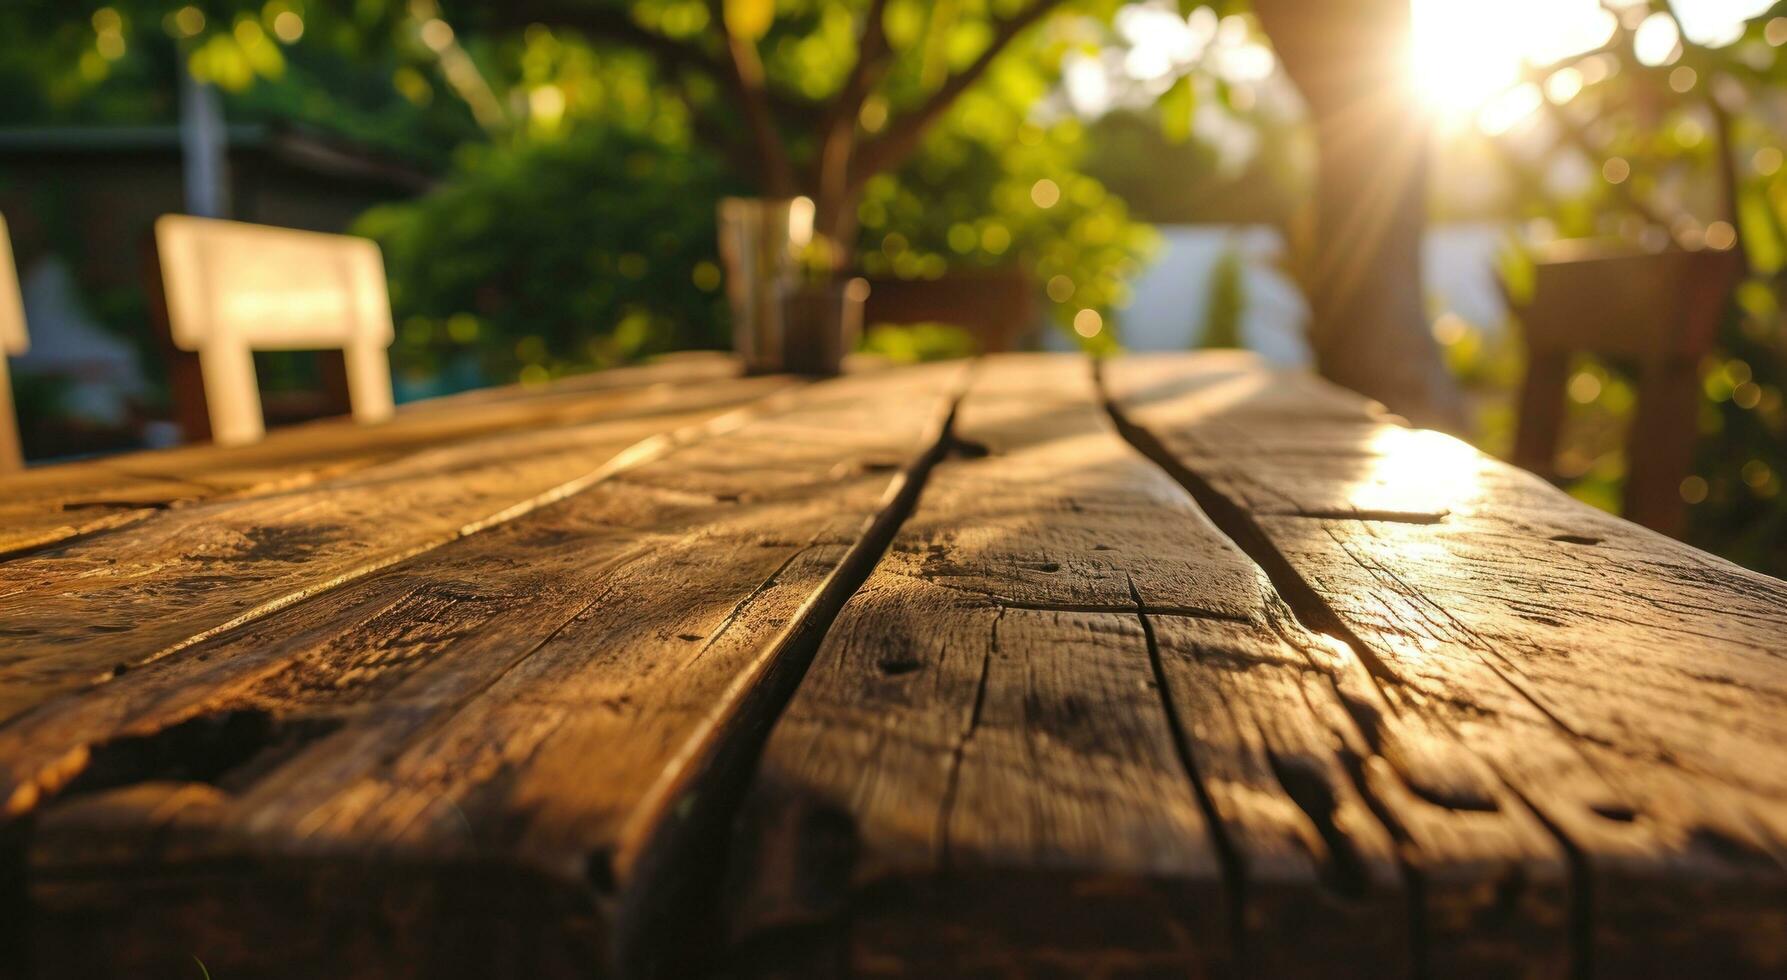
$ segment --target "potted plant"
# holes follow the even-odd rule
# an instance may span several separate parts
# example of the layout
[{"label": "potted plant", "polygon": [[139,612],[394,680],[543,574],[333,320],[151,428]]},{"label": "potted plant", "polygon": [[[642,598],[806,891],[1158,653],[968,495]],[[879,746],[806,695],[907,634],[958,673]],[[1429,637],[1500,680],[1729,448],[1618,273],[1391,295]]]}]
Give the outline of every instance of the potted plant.
[{"label": "potted plant", "polygon": [[[564,28],[650,53],[662,72],[701,101],[704,95],[725,107],[735,126],[712,120],[700,128],[752,182],[756,196],[729,199],[720,205],[720,235],[740,352],[756,370],[800,369],[822,374],[836,370],[851,323],[858,321],[867,285],[849,278],[857,229],[857,204],[870,180],[903,164],[955,102],[985,76],[1001,54],[1030,27],[1064,5],[1063,0],[1019,0],[1010,4],[819,3],[778,7],[774,0],[710,0],[702,13],[669,15],[664,5],[541,0],[520,0],[488,13],[494,26]],[[811,36],[814,21],[849,24],[850,57],[831,66],[839,77],[821,98],[771,83],[765,61],[786,57],[788,37]],[[959,57],[965,42],[984,37],[975,54]]]}]

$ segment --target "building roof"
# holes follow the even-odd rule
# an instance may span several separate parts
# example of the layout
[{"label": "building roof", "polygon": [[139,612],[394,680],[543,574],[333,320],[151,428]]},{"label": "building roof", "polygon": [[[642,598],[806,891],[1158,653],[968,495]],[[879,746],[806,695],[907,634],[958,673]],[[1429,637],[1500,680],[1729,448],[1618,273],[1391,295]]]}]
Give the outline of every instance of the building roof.
[{"label": "building roof", "polygon": [[[406,193],[420,193],[432,187],[436,178],[421,170],[340,139],[300,127],[251,123],[227,125],[226,132],[231,154],[263,154],[283,164],[325,177],[383,184]],[[139,126],[41,126],[0,128],[0,165],[24,159],[178,155],[182,151],[180,128],[175,125],[143,125]]]}]

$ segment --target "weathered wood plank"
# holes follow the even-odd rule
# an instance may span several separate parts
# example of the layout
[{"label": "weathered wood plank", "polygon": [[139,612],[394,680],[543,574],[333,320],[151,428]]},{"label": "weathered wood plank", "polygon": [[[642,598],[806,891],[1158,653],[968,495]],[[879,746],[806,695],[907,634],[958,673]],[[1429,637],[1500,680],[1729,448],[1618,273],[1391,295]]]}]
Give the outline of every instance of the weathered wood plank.
[{"label": "weathered wood plank", "polygon": [[239,497],[288,489],[443,444],[507,430],[591,422],[609,413],[636,413],[678,398],[678,387],[729,380],[740,372],[735,358],[685,355],[662,362],[571,377],[544,387],[511,386],[480,390],[403,406],[391,422],[370,427],[337,418],[273,431],[262,443],[226,449],[201,445],[37,468],[0,477],[0,558],[152,517],[160,511],[216,497]]},{"label": "weathered wood plank", "polygon": [[[1428,956],[1447,975],[1561,975],[1564,857],[1517,801],[1487,814],[1434,804],[1410,789],[1354,724],[1353,713],[1385,710],[1348,647],[1302,629],[1255,565],[1209,523],[1173,481],[1118,438],[1096,398],[1088,365],[1076,359],[998,358],[985,367],[957,413],[956,435],[969,452],[941,463],[890,553],[844,612],[771,738],[743,821],[732,927],[773,973],[807,956],[806,972],[922,975],[1148,972],[1397,976],[1414,970],[1404,865],[1420,876],[1426,903],[1417,909],[1451,945]],[[1454,778],[1475,787],[1487,781],[1480,767]],[[1417,733],[1394,732],[1388,746],[1417,741]]]},{"label": "weathered wood plank", "polygon": [[[1120,565],[1091,554],[1099,530],[1133,538],[1128,513],[1090,527],[1074,518],[1107,484],[1099,475],[1117,444],[1098,428],[1084,362],[1069,361],[1062,372],[1002,358],[983,368],[958,412],[955,434],[976,461],[949,459],[934,471],[918,508],[875,573],[843,612],[766,749],[752,797],[745,861],[751,870],[737,904],[734,929],[747,933],[827,920],[827,934],[848,939],[814,974],[1025,975],[1046,967],[1069,974],[1124,967],[1204,974],[1226,958],[1227,911],[1220,859],[1158,694],[1133,593]],[[780,957],[793,940],[773,934],[759,943]],[[1095,892],[1097,901],[1078,906],[1069,896]]]},{"label": "weathered wood plank", "polygon": [[0,564],[0,719],[12,716],[45,698],[147,662],[210,635],[562,495],[586,483],[625,450],[685,426],[702,424],[729,408],[787,387],[780,378],[707,383],[632,410],[610,410],[602,422],[534,429],[454,443],[274,493],[203,503],[164,512],[152,520]]},{"label": "weathered wood plank", "polygon": [[[586,975],[613,959],[648,973],[659,954],[701,955],[696,944],[661,940],[658,930],[699,928],[685,896],[715,870],[728,784],[825,626],[879,552],[941,440],[941,427],[963,368],[951,365],[819,384],[768,402],[733,430],[706,433],[656,458],[639,458],[564,498],[212,637],[84,693],[47,704],[0,729],[0,797],[25,824],[27,926],[36,976],[84,975],[100,968],[153,973],[198,952],[215,975],[295,976]],[[327,942],[315,936],[315,905],[329,906]]]},{"label": "weathered wood plank", "polygon": [[[1113,428],[1082,360],[1000,357],[987,364],[958,413],[956,455],[931,469],[958,368],[932,368],[814,386],[590,472],[589,453],[620,430],[576,425],[443,446],[283,486],[247,476],[242,499],[186,505],[64,547],[86,565],[38,564],[67,610],[108,609],[135,593],[135,617],[97,620],[97,633],[38,619],[76,665],[123,653],[132,669],[0,723],[0,949],[36,977],[187,972],[196,954],[214,975],[581,975],[608,961],[639,974],[685,975],[712,947],[704,922],[728,821],[740,815],[727,919],[736,971],[797,974],[1560,976],[1771,975],[1787,967],[1784,645],[1787,587],[1590,511],[1449,439],[1400,427],[1347,393],[1237,357],[1123,360],[1106,374],[1123,433]],[[418,551],[368,559],[353,536],[312,535],[344,493],[370,535],[409,534],[458,498],[405,496],[468,479],[487,509],[536,450],[584,475]],[[112,538],[143,541],[136,574],[201,620],[163,615],[87,547]],[[238,613],[207,579],[223,568],[267,592]],[[0,587],[0,631],[22,621],[35,580]],[[290,585],[313,559],[351,567],[317,588]],[[733,806],[774,723],[742,816]],[[204,539],[222,518],[242,541]]]},{"label": "weathered wood plank", "polygon": [[1378,723],[1428,726],[1437,742],[1460,745],[1541,816],[1574,856],[1578,969],[1605,976],[1774,975],[1787,963],[1787,586],[1581,505],[1538,480],[1439,434],[1405,429],[1346,394],[1295,375],[1271,375],[1250,362],[1133,357],[1108,368],[1108,391],[1141,440],[1198,494],[1208,510],[1260,560],[1305,618],[1348,638],[1366,659],[1391,709]]}]

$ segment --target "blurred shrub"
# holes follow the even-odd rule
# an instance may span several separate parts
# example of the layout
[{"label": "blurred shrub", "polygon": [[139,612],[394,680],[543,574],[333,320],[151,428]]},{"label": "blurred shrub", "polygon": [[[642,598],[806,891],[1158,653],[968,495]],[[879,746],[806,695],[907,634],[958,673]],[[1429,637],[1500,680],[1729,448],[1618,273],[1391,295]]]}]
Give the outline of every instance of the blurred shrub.
[{"label": "blurred shrub", "polygon": [[378,208],[364,216],[357,230],[380,241],[385,253],[399,335],[392,354],[400,374],[425,375],[452,369],[454,360],[471,354],[483,379],[541,380],[574,369],[604,366],[667,350],[722,346],[726,339],[715,240],[714,201],[737,188],[708,156],[647,135],[589,125],[564,138],[506,146],[472,145],[465,148],[443,186],[418,201]]},{"label": "blurred shrub", "polygon": [[978,352],[974,339],[966,330],[945,324],[922,323],[909,325],[884,324],[871,326],[866,332],[861,348],[865,352],[879,355],[900,363],[913,363],[971,357]]},{"label": "blurred shrub", "polygon": [[1683,482],[1682,495],[1690,504],[1689,539],[1741,564],[1779,576],[1787,576],[1787,496],[1781,492],[1787,477],[1787,327],[1783,314],[1783,298],[1787,293],[1787,270],[1777,268],[1770,273],[1757,275],[1737,290],[1721,332],[1721,346],[1701,366],[1703,394],[1696,473]]},{"label": "blurred shrub", "polygon": [[[724,194],[749,193],[732,171],[673,127],[617,125],[582,118],[562,134],[465,147],[440,189],[418,201],[382,207],[366,215],[358,229],[384,246],[398,328],[393,363],[412,385],[445,373],[459,386],[518,378],[533,381],[675,349],[726,346],[730,334],[715,240],[715,203]],[[936,278],[958,268],[1018,265],[1032,271],[1056,321],[1065,328],[1080,309],[1093,308],[1111,322],[1154,239],[1151,228],[1131,221],[1124,203],[1077,169],[1083,138],[1078,123],[1034,124],[1016,95],[996,91],[966,96],[905,168],[871,180],[859,208],[859,265],[866,272],[912,279]],[[1114,345],[1114,330],[1081,341],[1095,350]]]},{"label": "blurred shrub", "polygon": [[1108,349],[1121,337],[1112,325],[1129,299],[1129,285],[1157,244],[1152,227],[1131,220],[1127,204],[1082,170],[1089,142],[1079,121],[1069,118],[1044,124],[1029,117],[1025,76],[1005,78],[996,74],[990,84],[966,94],[912,162],[898,172],[871,179],[858,209],[860,224],[859,263],[865,272],[909,279],[938,278],[952,269],[1015,266],[1027,270],[1046,292],[1050,319],[1067,331],[1080,309],[1095,309],[1107,327],[1090,338],[1071,334],[1090,350]]}]

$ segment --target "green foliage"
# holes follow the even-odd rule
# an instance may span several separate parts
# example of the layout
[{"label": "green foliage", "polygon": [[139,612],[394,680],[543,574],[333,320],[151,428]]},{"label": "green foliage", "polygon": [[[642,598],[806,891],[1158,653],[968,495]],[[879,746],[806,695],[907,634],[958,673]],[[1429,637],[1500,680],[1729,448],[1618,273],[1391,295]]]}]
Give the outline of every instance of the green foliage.
[{"label": "green foliage", "polygon": [[965,330],[945,324],[922,323],[907,325],[873,325],[866,332],[861,348],[865,352],[875,354],[899,363],[913,363],[969,357],[977,353],[972,336]]},{"label": "green foliage", "polygon": [[[20,121],[173,121],[177,65],[226,92],[228,118],[302,121],[446,172],[442,186],[423,200],[377,210],[359,228],[384,244],[400,329],[394,360],[407,377],[455,371],[485,380],[534,379],[678,347],[724,344],[725,315],[716,275],[713,212],[720,194],[761,192],[765,177],[739,92],[727,74],[723,23],[757,43],[773,130],[809,194],[825,117],[856,64],[867,0],[753,0],[725,3],[719,22],[703,0],[542,0],[521,13],[508,6],[439,0],[74,0],[29,0],[0,13],[0,26],[47,39],[39,52],[8,52],[0,70],[32,81]],[[1074,31],[1031,29],[937,119],[915,152],[885,155],[860,198],[861,268],[921,279],[959,268],[1023,264],[1047,287],[1061,324],[1090,308],[1107,327],[1089,344],[1110,346],[1118,309],[1150,240],[1119,199],[1081,171],[1087,142],[1076,123],[1032,121],[1030,108],[1052,88],[1063,53],[1080,43]],[[856,114],[859,145],[894,137],[999,40],[999,23],[1029,8],[1009,0],[890,0],[883,20],[888,52]],[[1077,0],[1062,9],[1106,18],[1118,0]]]},{"label": "green foliage", "polygon": [[[1695,472],[1680,488],[1689,509],[1689,541],[1749,566],[1778,575],[1787,574],[1787,405],[1787,330],[1782,311],[1787,292],[1787,187],[1771,93],[1787,78],[1787,56],[1763,38],[1774,10],[1752,22],[1744,40],[1715,50],[1685,42],[1680,57],[1658,67],[1641,64],[1634,56],[1629,26],[1622,27],[1605,51],[1561,68],[1586,81],[1559,112],[1539,110],[1559,134],[1535,157],[1531,130],[1513,134],[1525,153],[1501,149],[1482,155],[1502,165],[1518,213],[1556,237],[1622,239],[1652,248],[1739,245],[1744,251],[1749,273],[1726,307],[1715,352],[1702,363],[1701,435]],[[1628,465],[1625,449],[1636,406],[1635,380],[1623,364],[1584,359],[1574,366],[1559,466],[1577,497],[1616,511]],[[1484,348],[1476,331],[1460,331],[1449,339],[1448,358],[1472,377],[1512,390],[1509,350]],[[1516,301],[1530,288],[1531,268],[1517,252],[1504,272]],[[1568,157],[1591,177],[1563,191],[1549,168]],[[1505,450],[1512,434],[1499,411],[1486,448]],[[1629,444],[1645,452],[1642,433]],[[1468,141],[1454,153],[1478,152]]]},{"label": "green foliage", "polygon": [[450,96],[439,98],[424,73],[433,71],[433,54],[404,33],[394,14],[402,5],[356,4],[351,16],[337,4],[306,0],[245,0],[184,5],[127,0],[108,3],[29,0],[0,10],[0,37],[33,37],[40,43],[0,45],[0,116],[7,124],[88,125],[174,124],[178,117],[178,74],[182,65],[220,89],[228,121],[297,124],[331,133],[383,154],[434,169],[445,165],[455,145],[481,136],[464,105]]},{"label": "green foliage", "polygon": [[1753,278],[1741,288],[1730,307],[1721,337],[1721,349],[1702,365],[1704,402],[1701,413],[1702,436],[1695,478],[1705,483],[1684,485],[1684,495],[1695,503],[1689,514],[1692,540],[1711,542],[1720,553],[1740,563],[1778,575],[1787,575],[1787,503],[1781,488],[1787,476],[1787,405],[1783,405],[1783,390],[1787,388],[1787,345],[1783,344],[1782,297],[1787,294],[1787,285],[1778,274]]},{"label": "green foliage", "polygon": [[587,127],[566,138],[504,147],[469,146],[443,187],[418,201],[374,210],[358,228],[383,245],[399,329],[394,359],[404,373],[425,374],[442,370],[458,352],[476,351],[484,377],[537,380],[578,368],[610,365],[655,352],[724,344],[715,239],[714,201],[738,187],[708,155],[617,127]]},{"label": "green foliage", "polygon": [[[381,209],[361,225],[385,247],[400,323],[396,363],[418,376],[450,368],[471,349],[484,376],[538,378],[671,348],[724,344],[726,315],[717,286],[713,212],[721,193],[750,193],[748,173],[724,162],[710,139],[729,103],[690,77],[671,77],[638,50],[588,43],[579,31],[532,28],[516,36],[467,39],[505,103],[525,107],[522,123],[493,147],[466,151],[439,191],[422,201]],[[1021,264],[1055,286],[1057,320],[1066,325],[1080,308],[1096,308],[1110,323],[1151,236],[1129,221],[1123,203],[1077,169],[1086,144],[1076,123],[1039,126],[1028,121],[1029,106],[1050,84],[1046,67],[1021,56],[1007,58],[951,108],[906,166],[870,180],[859,205],[860,267],[871,273],[930,279],[958,268]],[[771,78],[841,76],[854,54],[848,5],[818,4],[777,20],[763,47]],[[700,29],[706,14],[667,4],[639,7],[661,31]],[[910,99],[921,93],[915,65],[890,68],[889,96]],[[894,4],[888,19],[924,17],[920,6]]]},{"label": "green foliage", "polygon": [[[1306,190],[1309,171],[1303,164],[1307,157],[1296,129],[1263,121],[1253,122],[1263,142],[1242,170],[1228,172],[1219,164],[1217,148],[1194,137],[1177,142],[1160,121],[1132,112],[1113,112],[1088,126],[1086,171],[1102,181],[1144,220],[1166,223],[1202,223],[1215,224],[1284,223]],[[1162,179],[1162,174],[1173,174],[1174,180]]]},{"label": "green foliage", "polygon": [[[860,262],[867,273],[913,279],[936,278],[955,268],[1019,266],[1047,287],[1051,316],[1066,329],[1081,309],[1094,309],[1108,325],[1128,297],[1128,284],[1155,243],[1152,229],[1130,222],[1125,204],[1076,167],[1086,145],[1081,126],[1067,119],[1046,127],[1026,120],[1022,103],[985,91],[968,96],[907,168],[870,181],[858,210],[861,229]],[[1099,347],[1111,340],[1109,329],[1098,337],[1078,339]]]}]

